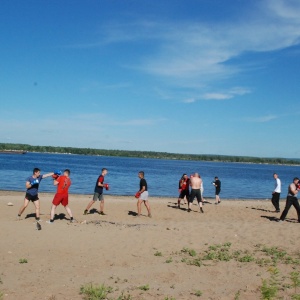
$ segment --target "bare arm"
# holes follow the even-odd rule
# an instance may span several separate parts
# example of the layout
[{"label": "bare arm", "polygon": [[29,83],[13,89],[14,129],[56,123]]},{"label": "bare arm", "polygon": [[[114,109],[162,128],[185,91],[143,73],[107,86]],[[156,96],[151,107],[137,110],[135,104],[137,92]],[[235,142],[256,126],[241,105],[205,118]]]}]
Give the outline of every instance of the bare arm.
[{"label": "bare arm", "polygon": [[298,191],[296,186],[293,182],[291,185],[290,183],[290,191],[295,195],[297,195]]},{"label": "bare arm", "polygon": [[42,177],[43,179],[51,176],[54,175],[54,172],[50,172],[52,173],[43,174]]},{"label": "bare arm", "polygon": [[28,189],[32,186],[31,185],[29,181],[26,181],[26,185],[25,183],[26,189]]}]

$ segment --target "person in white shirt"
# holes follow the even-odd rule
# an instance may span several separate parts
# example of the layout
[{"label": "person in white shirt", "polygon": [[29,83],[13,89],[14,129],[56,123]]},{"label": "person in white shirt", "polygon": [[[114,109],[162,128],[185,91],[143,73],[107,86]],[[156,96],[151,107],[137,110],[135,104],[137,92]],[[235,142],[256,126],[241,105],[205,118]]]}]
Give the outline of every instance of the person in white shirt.
[{"label": "person in white shirt", "polygon": [[280,212],[279,202],[280,198],[281,188],[281,181],[278,177],[278,174],[274,173],[273,176],[275,180],[275,188],[272,193],[272,203],[275,208],[275,212]]}]

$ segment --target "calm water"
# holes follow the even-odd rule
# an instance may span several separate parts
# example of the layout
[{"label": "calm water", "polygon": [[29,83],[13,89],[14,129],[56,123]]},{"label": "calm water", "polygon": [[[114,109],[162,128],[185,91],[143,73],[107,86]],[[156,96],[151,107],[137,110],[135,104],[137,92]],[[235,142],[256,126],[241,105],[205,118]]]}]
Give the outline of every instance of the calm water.
[{"label": "calm water", "polygon": [[[286,166],[251,164],[224,163],[191,161],[169,160],[130,158],[53,154],[29,153],[24,155],[8,154],[0,154],[0,190],[25,191],[25,179],[32,174],[32,168],[37,167],[44,173],[51,172],[56,169],[70,168],[71,172],[72,185],[70,189],[70,193],[81,194],[92,194],[97,177],[101,172],[102,167],[107,167],[109,172],[105,181],[110,184],[110,189],[106,194],[119,195],[133,195],[139,189],[139,179],[137,175],[138,171],[143,170],[148,183],[149,194],[153,196],[163,196],[178,197],[178,181],[183,173],[191,174],[199,171],[204,182],[204,197],[214,197],[214,188],[211,184],[214,176],[218,176],[222,183],[221,198],[244,199],[250,198],[257,199],[268,199],[274,186],[273,172],[278,173],[282,183],[282,197],[285,197],[288,184],[292,182],[292,178],[300,175],[300,166]],[[51,178],[45,178],[40,185],[40,192],[56,192]]]}]

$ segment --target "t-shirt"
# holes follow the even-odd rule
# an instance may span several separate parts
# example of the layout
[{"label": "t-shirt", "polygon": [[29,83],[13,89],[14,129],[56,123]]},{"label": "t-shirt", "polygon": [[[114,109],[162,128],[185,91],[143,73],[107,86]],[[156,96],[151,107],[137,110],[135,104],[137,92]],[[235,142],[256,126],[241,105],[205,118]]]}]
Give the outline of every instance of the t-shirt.
[{"label": "t-shirt", "polygon": [[60,194],[67,194],[68,192],[68,190],[71,184],[71,181],[69,177],[62,175],[64,176],[60,176],[55,180],[58,181],[57,189],[57,193]]},{"label": "t-shirt", "polygon": [[221,189],[221,181],[219,180],[215,180],[215,186],[217,191],[220,191]]},{"label": "t-shirt", "polygon": [[279,178],[276,178],[275,181],[275,187],[274,192],[279,193],[281,193],[281,182]]},{"label": "t-shirt", "polygon": [[147,183],[145,179],[143,177],[140,181],[140,190],[142,190],[142,187],[145,187],[145,191],[147,191]]},{"label": "t-shirt", "polygon": [[102,185],[104,181],[104,176],[102,175],[100,175],[97,180],[96,183],[94,191],[96,193],[102,194],[103,192],[103,186],[98,186],[99,181]]},{"label": "t-shirt", "polygon": [[30,182],[30,183],[37,179],[39,182],[35,184],[29,188],[27,189],[26,193],[27,193],[33,196],[37,195],[38,193],[39,184],[43,178],[42,179],[42,175],[38,176],[40,177],[35,178],[32,176],[28,177],[26,180],[26,182]]}]

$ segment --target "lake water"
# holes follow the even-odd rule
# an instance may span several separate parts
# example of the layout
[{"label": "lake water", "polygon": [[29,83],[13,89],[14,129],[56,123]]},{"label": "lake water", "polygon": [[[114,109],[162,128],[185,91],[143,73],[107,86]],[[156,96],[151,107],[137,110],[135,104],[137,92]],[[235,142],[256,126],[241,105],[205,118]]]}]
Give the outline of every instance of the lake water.
[{"label": "lake water", "polygon": [[[25,179],[31,175],[34,167],[40,168],[43,174],[58,169],[63,170],[67,168],[71,170],[72,185],[70,189],[70,193],[81,194],[92,194],[96,180],[103,167],[107,167],[108,173],[104,181],[110,184],[110,190],[104,192],[113,195],[134,195],[139,188],[139,179],[137,175],[140,170],[144,170],[150,196],[157,196],[178,197],[178,182],[183,173],[191,174],[195,172],[200,173],[204,183],[204,197],[214,197],[214,187],[211,183],[216,175],[222,182],[221,198],[242,199],[265,199],[270,198],[274,185],[273,172],[278,173],[282,183],[282,199],[286,196],[287,187],[292,181],[293,177],[300,176],[300,166],[293,166],[250,164],[195,161],[151,159],[93,156],[58,154],[28,153],[24,155],[12,154],[0,154],[0,190],[25,191]],[[46,177],[40,185],[39,192],[56,192],[52,179]]]}]

